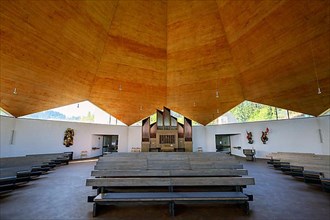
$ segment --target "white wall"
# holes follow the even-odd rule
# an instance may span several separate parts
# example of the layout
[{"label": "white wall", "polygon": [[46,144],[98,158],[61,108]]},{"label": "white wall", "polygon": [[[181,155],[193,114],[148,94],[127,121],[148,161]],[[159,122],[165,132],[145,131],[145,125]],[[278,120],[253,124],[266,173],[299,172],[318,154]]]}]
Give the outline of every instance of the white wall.
[{"label": "white wall", "polygon": [[[205,129],[207,151],[215,151],[215,134],[241,134],[231,138],[232,142],[232,146],[238,145],[243,148],[240,150],[232,149],[232,153],[236,155],[243,156],[242,149],[248,148],[252,148],[256,149],[257,157],[264,158],[271,152],[299,152],[303,153],[330,154],[329,139],[329,132],[330,116],[322,116],[324,117],[284,120],[259,122],[235,124],[231,124],[212,126],[206,126]],[[265,144],[262,143],[260,139],[262,130],[263,132],[268,127],[270,131],[268,135],[269,141]],[[254,143],[249,145],[246,138],[246,131],[252,131]],[[319,129],[321,130],[323,142],[322,144],[320,140]]]},{"label": "white wall", "polygon": [[[70,151],[74,151],[74,158],[80,158],[80,153],[83,149],[88,151],[88,157],[92,157],[101,155],[102,149],[92,151],[92,147],[98,147],[99,144],[98,137],[104,135],[119,135],[119,139],[118,148],[119,152],[130,152],[131,147],[137,147],[141,146],[141,126],[120,126],[82,123],[53,121],[26,119],[18,119],[0,116],[0,121],[0,157],[21,156],[28,154],[51,153]],[[232,153],[236,155],[243,156],[242,149],[253,147],[257,152],[257,157],[264,158],[269,152],[297,152],[323,154],[330,155],[330,141],[329,137],[330,131],[330,116],[322,116],[324,117],[259,122],[210,126],[193,126],[193,150],[196,152],[198,147],[202,147],[204,152],[216,152],[215,139],[215,134],[231,134],[231,142],[231,146],[241,146],[242,150],[232,149]],[[75,132],[74,140],[74,144],[68,148],[63,145],[64,131],[68,128],[73,128]],[[268,135],[269,141],[263,145],[260,139],[261,131],[265,131],[267,127],[271,130]],[[251,131],[253,134],[254,144],[248,144],[246,137],[246,131]],[[13,129],[15,132],[13,145],[10,143]],[[320,140],[319,130],[321,131],[323,144]]]},{"label": "white wall", "polygon": [[129,127],[128,128],[128,152],[131,152],[131,148],[134,147],[140,147],[141,149],[142,132],[142,127],[140,126],[131,126]]},{"label": "white wall", "polygon": [[[198,147],[202,147],[203,151],[203,152],[208,151],[209,151],[208,147],[206,143],[206,139],[205,128],[204,126],[193,126],[192,133],[193,148],[193,152],[196,152],[198,149]],[[216,138],[214,137],[213,137],[214,139]],[[214,141],[215,143],[215,140]]]},{"label": "white wall", "polygon": [[[330,146],[329,148],[330,142],[330,116],[326,117],[328,118],[324,117],[320,117],[316,119],[317,126],[318,126],[320,130],[317,132],[322,134],[321,135],[320,139],[322,139],[322,154],[330,155]],[[320,134],[319,135],[320,137]]]},{"label": "white wall", "polygon": [[[74,153],[74,158],[80,158],[80,153],[84,150],[88,151],[88,157],[93,157],[102,154],[102,147],[98,150],[92,150],[92,147],[95,147],[97,135],[119,135],[118,151],[127,152],[127,126],[119,126],[95,124],[68,122],[54,121],[12,118],[6,117],[0,117],[1,134],[0,157],[22,156],[29,154],[56,153],[58,152],[73,151]],[[69,147],[65,147],[63,144],[64,133],[67,128],[73,128],[75,133],[73,145]],[[15,131],[14,141],[11,145],[11,138],[12,130]]]},{"label": "white wall", "polygon": [[234,147],[241,147],[242,145],[242,140],[241,136],[243,135],[239,134],[235,134],[237,135],[232,135],[230,136],[231,146],[231,153],[235,155],[243,156],[242,151],[242,149],[238,149]]}]

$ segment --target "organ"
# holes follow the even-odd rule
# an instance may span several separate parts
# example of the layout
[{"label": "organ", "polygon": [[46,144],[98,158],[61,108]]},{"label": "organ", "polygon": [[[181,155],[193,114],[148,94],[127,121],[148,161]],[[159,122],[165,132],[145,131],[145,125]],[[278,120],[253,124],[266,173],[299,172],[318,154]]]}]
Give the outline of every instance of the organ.
[{"label": "organ", "polygon": [[192,121],[184,116],[183,124],[178,122],[176,117],[172,116],[169,109],[165,107],[163,111],[157,110],[156,117],[156,122],[150,124],[150,116],[142,121],[142,137],[141,152],[151,152],[155,151],[162,152],[192,152]]}]

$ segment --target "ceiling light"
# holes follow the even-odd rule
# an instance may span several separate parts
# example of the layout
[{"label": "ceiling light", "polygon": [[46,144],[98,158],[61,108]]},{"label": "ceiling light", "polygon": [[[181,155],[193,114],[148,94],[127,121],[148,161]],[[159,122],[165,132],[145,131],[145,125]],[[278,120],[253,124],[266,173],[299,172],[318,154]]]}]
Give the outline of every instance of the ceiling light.
[{"label": "ceiling light", "polygon": [[216,98],[219,98],[219,91],[217,89],[216,94]]},{"label": "ceiling light", "polygon": [[14,88],[13,93],[15,95],[17,95],[17,88]]},{"label": "ceiling light", "polygon": [[317,86],[318,90],[317,89],[317,94],[321,94],[322,93],[320,87],[319,80],[316,68],[316,63],[314,55],[314,52],[312,47],[310,44],[310,48],[312,53],[313,62],[314,72],[316,79]]},{"label": "ceiling light", "polygon": [[122,85],[120,83],[119,87],[119,91],[122,91]]}]

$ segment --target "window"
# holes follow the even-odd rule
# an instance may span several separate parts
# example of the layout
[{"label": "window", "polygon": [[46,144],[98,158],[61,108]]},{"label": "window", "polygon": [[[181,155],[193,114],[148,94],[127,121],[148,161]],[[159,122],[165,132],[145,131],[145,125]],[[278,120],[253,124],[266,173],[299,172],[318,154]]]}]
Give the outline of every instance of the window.
[{"label": "window", "polygon": [[21,117],[22,118],[40,119],[49,120],[72,121],[77,122],[94,123],[99,124],[122,125],[126,125],[111,115],[101,109],[89,101],[85,101],[77,103],[73,104],[48,110],[37,113],[32,114]]},{"label": "window", "polygon": [[15,117],[3,109],[1,107],[0,109],[0,115],[2,116],[13,117]]},{"label": "window", "polygon": [[225,124],[232,123],[236,123],[253,122],[257,121],[278,120],[296,118],[312,117],[312,116],[298,112],[290,111],[283,109],[271,106],[261,104],[248,101],[244,101],[223,115],[208,124],[210,125]]}]

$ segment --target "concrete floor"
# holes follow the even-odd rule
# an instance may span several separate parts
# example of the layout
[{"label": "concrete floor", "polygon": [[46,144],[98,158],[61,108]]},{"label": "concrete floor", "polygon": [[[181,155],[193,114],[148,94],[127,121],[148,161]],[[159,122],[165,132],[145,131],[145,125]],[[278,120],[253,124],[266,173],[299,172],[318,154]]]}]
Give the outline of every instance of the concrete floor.
[{"label": "concrete floor", "polygon": [[242,161],[250,176],[254,177],[256,181],[256,185],[247,187],[244,192],[254,195],[254,201],[250,202],[250,206],[251,212],[249,216],[244,215],[243,210],[234,205],[219,204],[203,205],[177,205],[177,212],[175,217],[170,217],[168,213],[168,209],[166,205],[109,206],[106,206],[96,218],[92,218],[92,203],[87,203],[87,196],[95,194],[95,190],[85,186],[85,180],[89,177],[95,163],[95,161],[88,161],[74,162],[67,166],[63,166],[58,168],[53,172],[27,184],[23,187],[9,193],[0,196],[0,219],[38,220],[93,219],[183,219],[193,220],[204,219],[257,219],[264,220],[279,219],[316,220],[330,220],[330,193],[323,192],[320,186],[307,184],[290,176],[284,175],[281,171],[277,171],[267,166],[266,161],[262,160],[256,162],[252,162]]}]

